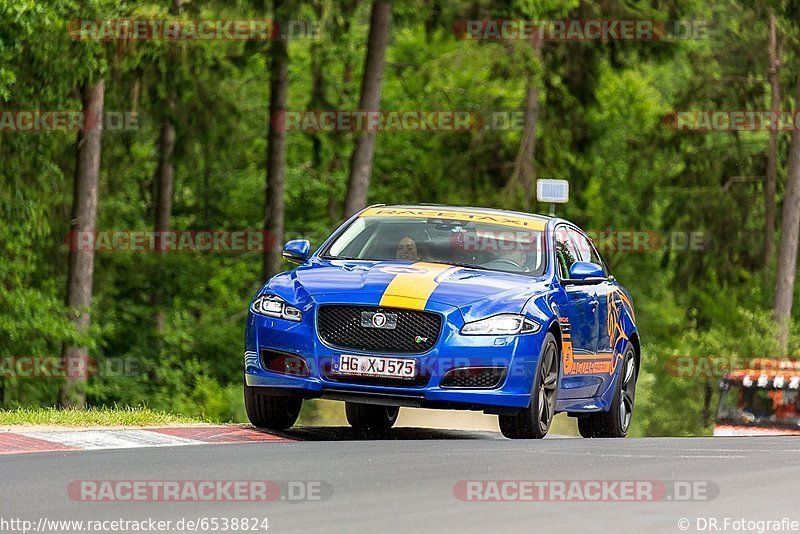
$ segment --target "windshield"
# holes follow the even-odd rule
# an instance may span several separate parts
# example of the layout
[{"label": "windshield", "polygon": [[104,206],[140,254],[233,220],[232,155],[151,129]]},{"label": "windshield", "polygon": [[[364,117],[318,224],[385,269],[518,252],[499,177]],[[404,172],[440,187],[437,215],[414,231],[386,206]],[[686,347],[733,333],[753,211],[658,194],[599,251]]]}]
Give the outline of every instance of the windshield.
[{"label": "windshield", "polygon": [[717,422],[738,425],[789,428],[800,428],[800,399],[797,389],[775,389],[755,387],[746,387],[740,384],[723,384],[720,401]]},{"label": "windshield", "polygon": [[509,225],[421,216],[362,216],[352,222],[338,238],[334,240],[323,254],[325,259],[342,259],[380,261],[398,260],[440,263],[537,276],[543,275],[546,267],[543,230],[515,227]]}]

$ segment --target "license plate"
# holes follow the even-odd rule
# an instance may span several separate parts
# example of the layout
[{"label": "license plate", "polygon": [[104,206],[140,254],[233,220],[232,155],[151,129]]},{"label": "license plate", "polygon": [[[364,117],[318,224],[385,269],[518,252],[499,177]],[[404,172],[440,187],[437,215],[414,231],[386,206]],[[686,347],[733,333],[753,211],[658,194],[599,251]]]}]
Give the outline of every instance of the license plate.
[{"label": "license plate", "polygon": [[360,355],[342,355],[333,360],[333,372],[337,374],[348,375],[380,377],[407,379],[413,379],[416,375],[416,360],[372,356]]}]

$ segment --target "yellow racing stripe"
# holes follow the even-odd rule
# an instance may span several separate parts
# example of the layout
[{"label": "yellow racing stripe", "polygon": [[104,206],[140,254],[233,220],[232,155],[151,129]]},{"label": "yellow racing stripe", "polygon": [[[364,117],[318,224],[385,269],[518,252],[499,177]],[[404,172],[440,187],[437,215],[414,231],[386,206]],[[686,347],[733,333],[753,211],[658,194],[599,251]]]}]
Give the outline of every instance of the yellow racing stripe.
[{"label": "yellow racing stripe", "polygon": [[438,219],[464,221],[500,225],[508,227],[538,231],[543,231],[546,226],[546,220],[535,217],[511,213],[497,212],[463,209],[445,209],[426,207],[410,207],[406,208],[388,207],[372,207],[363,211],[360,216],[365,217],[375,216],[386,217],[424,217]]},{"label": "yellow racing stripe", "polygon": [[[395,307],[416,310],[424,310],[431,295],[442,280],[460,268],[446,265],[422,262],[418,262],[406,267],[397,267],[398,273],[389,284],[383,294],[380,303],[381,307]],[[402,272],[405,268],[409,272]]]}]

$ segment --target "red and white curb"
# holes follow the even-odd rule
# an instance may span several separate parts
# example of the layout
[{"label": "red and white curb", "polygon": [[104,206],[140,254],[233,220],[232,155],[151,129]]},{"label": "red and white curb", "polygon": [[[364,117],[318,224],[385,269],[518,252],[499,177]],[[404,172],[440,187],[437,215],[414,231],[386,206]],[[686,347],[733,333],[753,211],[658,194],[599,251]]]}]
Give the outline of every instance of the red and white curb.
[{"label": "red and white curb", "polygon": [[246,427],[231,425],[217,425],[193,427],[172,427],[137,429],[58,430],[54,431],[36,430],[22,430],[11,432],[0,432],[0,455],[42,452],[141,448],[146,447],[189,446],[195,445],[258,442],[290,442],[295,440]]}]

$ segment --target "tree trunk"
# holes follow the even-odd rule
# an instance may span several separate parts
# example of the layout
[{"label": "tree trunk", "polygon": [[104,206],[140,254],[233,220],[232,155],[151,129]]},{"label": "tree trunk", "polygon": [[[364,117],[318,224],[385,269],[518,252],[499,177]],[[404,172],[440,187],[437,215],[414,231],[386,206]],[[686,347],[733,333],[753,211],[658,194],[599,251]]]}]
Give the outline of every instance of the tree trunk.
[{"label": "tree trunk", "polygon": [[[173,157],[176,140],[175,118],[176,96],[175,78],[177,69],[177,43],[171,43],[166,53],[166,75],[165,79],[166,91],[165,113],[161,122],[159,138],[159,159],[155,177],[156,189],[156,203],[154,228],[157,237],[156,248],[160,255],[164,253],[165,233],[170,230],[174,185],[174,164]],[[163,331],[165,324],[165,313],[162,307],[163,294],[162,279],[163,269],[160,267],[155,290],[153,294],[152,303],[155,310],[154,323],[157,331]],[[177,17],[180,13],[182,0],[174,0],[170,8],[170,14]]]},{"label": "tree trunk", "polygon": [[[271,119],[268,128],[265,225],[266,235],[266,250],[264,256],[264,278],[269,278],[281,271],[281,245],[284,234],[284,195],[286,132],[279,128],[275,128]],[[272,57],[270,77],[270,119],[286,111],[288,86],[288,44],[286,40],[278,39],[272,42]],[[275,0],[274,5],[275,15],[277,19],[283,10],[283,0]]]},{"label": "tree trunk", "polygon": [[[175,109],[175,95],[173,89],[169,89],[169,94],[166,107],[167,116],[163,118],[160,129],[159,142],[159,160],[156,173],[156,204],[154,229],[156,233],[156,249],[160,254],[164,254],[165,233],[170,229],[174,184],[174,169],[173,156],[176,138],[176,133],[173,116]],[[153,294],[152,303],[155,310],[154,323],[157,331],[163,331],[165,324],[165,313],[162,308],[163,292],[160,282],[163,278],[160,271],[157,280],[157,286]]]},{"label": "tree trunk", "polygon": [[442,7],[440,1],[434,0],[431,4],[431,10],[429,15],[424,22],[426,39],[426,44],[431,44],[435,33],[438,29],[442,27]]},{"label": "tree trunk", "polygon": [[[373,2],[364,72],[361,91],[360,110],[365,111],[380,111],[381,88],[385,64],[385,54],[388,43],[392,15],[390,2],[384,0],[377,0]],[[347,195],[345,205],[345,216],[351,216],[366,206],[370,178],[372,170],[376,131],[363,131],[358,134],[356,145],[352,155]]]},{"label": "tree trunk", "polygon": [[[766,175],[764,189],[765,212],[764,253],[764,267],[768,266],[773,256],[776,215],[776,206],[775,202],[777,173],[778,129],[771,129],[769,133],[769,142]],[[776,33],[776,22],[774,12],[770,9],[769,18],[769,69],[768,73],[771,89],[771,110],[777,117],[780,107],[780,95],[779,74],[781,61],[777,50]]]},{"label": "tree trunk", "polygon": [[157,186],[157,196],[155,220],[155,232],[167,232],[170,228],[174,183],[174,169],[173,156],[176,139],[176,132],[172,115],[176,106],[174,92],[168,97],[167,106],[168,116],[162,120],[159,139],[159,161],[156,174]]},{"label": "tree trunk", "polygon": [[[326,91],[324,74],[322,69],[324,64],[328,58],[323,49],[323,45],[319,43],[313,43],[311,49],[311,92],[308,107],[310,111],[319,111],[326,108],[326,99],[325,95]],[[318,130],[311,133],[312,139],[311,159],[313,171],[321,174],[323,142],[321,133]]]},{"label": "tree trunk", "polygon": [[[529,73],[527,79],[527,89],[525,109],[525,120],[524,129],[519,151],[516,159],[513,172],[506,185],[506,192],[512,192],[520,185],[523,190],[525,209],[530,206],[532,186],[535,176],[535,164],[536,132],[539,114],[539,100],[540,92],[538,82],[533,74]],[[537,61],[541,58],[541,51],[543,43],[541,40],[536,40],[531,43]]]},{"label": "tree trunk", "polygon": [[140,97],[141,91],[142,74],[137,70],[134,75],[134,79],[130,94],[131,108],[131,112],[135,114],[138,112],[138,105]]},{"label": "tree trunk", "polygon": [[[796,130],[792,134],[792,139],[790,149],[786,194],[783,202],[782,213],[782,222],[775,291],[774,306],[774,315],[778,328],[778,344],[782,356],[788,354],[788,344],[789,330],[796,274],[798,246],[798,239],[800,235],[800,131]],[[798,77],[796,89],[795,106],[800,105],[800,77]]]},{"label": "tree trunk", "polygon": [[702,423],[703,427],[707,427],[711,423],[713,392],[714,390],[712,382],[706,381],[704,387],[704,397],[702,413]]},{"label": "tree trunk", "polygon": [[[82,93],[84,125],[77,137],[77,161],[75,171],[73,205],[70,229],[74,233],[95,231],[97,215],[99,170],[101,158],[102,116],[104,104],[104,80],[100,79],[94,84],[84,86]],[[81,250],[76,246],[70,251],[66,303],[72,320],[79,334],[85,334],[89,328],[93,286],[94,250]],[[88,377],[88,346],[65,346],[62,354],[63,366],[68,375],[60,393],[60,406],[82,408],[85,404],[85,384]]]}]

